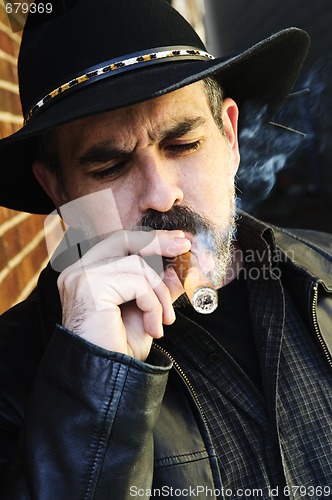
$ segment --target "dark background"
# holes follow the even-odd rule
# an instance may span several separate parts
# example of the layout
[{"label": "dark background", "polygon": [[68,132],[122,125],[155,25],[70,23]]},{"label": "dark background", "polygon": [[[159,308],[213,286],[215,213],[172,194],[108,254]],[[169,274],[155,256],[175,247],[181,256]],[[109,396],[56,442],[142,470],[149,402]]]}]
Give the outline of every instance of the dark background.
[{"label": "dark background", "polygon": [[[275,173],[274,186],[268,194],[264,192],[264,186],[259,179],[259,171],[255,183],[248,183],[242,173],[245,168],[246,156],[242,151],[242,163],[239,186],[242,192],[242,207],[262,219],[286,227],[300,227],[332,232],[332,82],[331,56],[332,52],[332,0],[316,0],[312,2],[303,2],[303,0],[289,0],[285,2],[274,0],[205,0],[207,48],[216,56],[229,55],[243,50],[281,29],[293,26],[300,27],[308,32],[312,40],[310,50],[295,90],[311,87],[310,93],[289,99],[275,120],[292,127],[306,134],[306,140],[300,134],[288,133],[279,128],[279,134],[288,150],[292,151],[283,168]],[[288,141],[296,141],[296,148],[288,145]]]}]

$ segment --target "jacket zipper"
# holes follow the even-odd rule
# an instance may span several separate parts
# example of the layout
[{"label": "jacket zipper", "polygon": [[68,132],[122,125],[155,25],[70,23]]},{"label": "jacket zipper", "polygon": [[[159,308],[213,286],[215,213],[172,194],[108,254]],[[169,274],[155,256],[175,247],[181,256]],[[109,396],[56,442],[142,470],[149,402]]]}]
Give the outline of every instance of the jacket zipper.
[{"label": "jacket zipper", "polygon": [[203,420],[208,430],[209,428],[208,423],[201,404],[197,395],[190,381],[181,367],[171,354],[158,344],[154,343],[153,342],[153,346],[162,352],[169,357],[169,358],[172,362],[174,367],[177,371],[186,385],[190,392],[201,414]]},{"label": "jacket zipper", "polygon": [[316,282],[313,286],[313,297],[311,306],[312,318],[314,329],[318,340],[324,353],[328,363],[331,368],[332,368],[332,358],[330,354],[326,344],[323,338],[319,328],[316,309],[317,309],[318,293],[318,282]]}]

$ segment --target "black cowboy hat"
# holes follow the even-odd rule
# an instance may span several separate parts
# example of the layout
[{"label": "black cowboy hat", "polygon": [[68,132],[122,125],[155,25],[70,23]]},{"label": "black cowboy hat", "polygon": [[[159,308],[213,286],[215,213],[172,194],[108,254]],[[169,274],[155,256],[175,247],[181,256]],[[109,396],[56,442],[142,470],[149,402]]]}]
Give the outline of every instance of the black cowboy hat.
[{"label": "black cowboy hat", "polygon": [[304,31],[296,28],[285,29],[240,54],[224,58],[214,58],[206,53],[206,48],[194,30],[166,0],[54,0],[47,3],[52,5],[52,12],[42,12],[46,2],[35,1],[37,8],[30,12],[23,33],[18,66],[21,103],[24,117],[24,125],[18,132],[0,141],[0,153],[2,169],[0,188],[0,204],[9,208],[35,213],[50,213],[55,207],[34,178],[31,167],[35,154],[39,135],[46,130],[70,121],[98,113],[124,107],[162,95],[215,74],[219,79],[226,93],[236,101],[240,108],[246,99],[255,99],[267,106],[270,118],[288,95],[295,82],[308,49],[309,37]]}]

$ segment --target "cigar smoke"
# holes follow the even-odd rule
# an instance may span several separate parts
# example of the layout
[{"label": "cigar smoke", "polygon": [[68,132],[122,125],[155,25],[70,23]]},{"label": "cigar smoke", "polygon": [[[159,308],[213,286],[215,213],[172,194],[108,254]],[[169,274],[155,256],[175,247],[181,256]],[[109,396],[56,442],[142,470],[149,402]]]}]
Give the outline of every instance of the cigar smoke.
[{"label": "cigar smoke", "polygon": [[[239,138],[241,162],[238,174],[237,186],[239,190],[240,207],[249,212],[254,212],[260,202],[267,198],[275,184],[278,173],[285,168],[296,166],[304,156],[307,165],[319,175],[319,156],[326,160],[331,161],[331,143],[330,138],[331,130],[332,64],[329,57],[321,57],[310,69],[303,73],[296,88],[288,98],[279,112],[271,119],[267,117],[267,109],[255,102],[249,100],[241,111],[241,124]],[[301,170],[300,175],[304,176]]]},{"label": "cigar smoke", "polygon": [[239,141],[241,158],[241,162],[237,178],[237,186],[239,190],[239,197],[242,209],[251,213],[257,205],[269,195],[276,181],[276,176],[284,167],[304,139],[304,135],[268,123],[267,112],[267,107],[263,108],[254,102],[250,101],[244,105],[242,113],[242,127],[239,134]]},{"label": "cigar smoke", "polygon": [[325,163],[329,173],[332,158],[331,137],[332,122],[331,118],[332,108],[332,66],[331,55],[327,54],[319,59],[307,73],[303,76],[303,86],[310,88],[310,94],[301,109],[301,121],[305,124],[307,131],[306,150],[310,150],[315,152],[316,156],[320,156]]}]

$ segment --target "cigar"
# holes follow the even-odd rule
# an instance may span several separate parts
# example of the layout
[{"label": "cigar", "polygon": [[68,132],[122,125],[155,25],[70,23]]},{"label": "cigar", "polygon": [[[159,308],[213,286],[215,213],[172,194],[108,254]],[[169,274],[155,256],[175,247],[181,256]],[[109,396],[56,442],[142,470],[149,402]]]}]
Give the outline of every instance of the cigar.
[{"label": "cigar", "polygon": [[212,313],[218,307],[218,296],[217,292],[210,281],[202,271],[197,258],[191,250],[170,260],[171,265],[175,270],[179,278],[192,305],[197,312],[204,314]]}]

